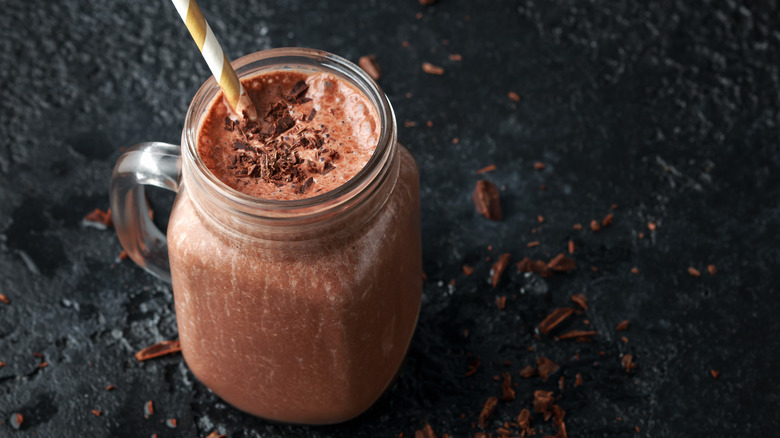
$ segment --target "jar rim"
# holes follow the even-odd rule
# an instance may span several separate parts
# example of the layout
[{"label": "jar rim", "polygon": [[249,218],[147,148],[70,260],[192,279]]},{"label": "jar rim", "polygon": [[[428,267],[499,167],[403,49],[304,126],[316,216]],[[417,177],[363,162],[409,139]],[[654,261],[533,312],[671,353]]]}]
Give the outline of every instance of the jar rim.
[{"label": "jar rim", "polygon": [[197,185],[219,201],[220,206],[260,219],[312,219],[336,210],[347,209],[349,204],[358,202],[368,196],[385,177],[396,145],[396,126],[394,112],[388,100],[377,84],[357,65],[339,56],[320,50],[305,48],[276,48],[248,54],[231,62],[240,78],[252,77],[262,72],[305,67],[332,73],[354,85],[374,107],[381,129],[376,149],[364,167],[344,184],[332,190],[309,198],[289,200],[273,200],[254,197],[229,186],[214,175],[208,168],[198,152],[197,137],[202,120],[221,90],[213,75],[203,84],[193,98],[187,111],[182,138],[183,157],[185,174],[190,174]]}]

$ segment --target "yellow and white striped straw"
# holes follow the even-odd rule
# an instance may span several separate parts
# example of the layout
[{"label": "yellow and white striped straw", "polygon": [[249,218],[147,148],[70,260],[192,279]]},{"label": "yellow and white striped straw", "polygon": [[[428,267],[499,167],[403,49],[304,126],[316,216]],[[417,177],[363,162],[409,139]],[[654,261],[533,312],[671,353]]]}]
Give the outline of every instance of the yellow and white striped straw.
[{"label": "yellow and white striped straw", "polygon": [[255,119],[256,113],[254,106],[245,91],[235,72],[203,15],[195,0],[172,0],[174,5],[206,61],[209,68],[219,84],[231,108],[240,116],[245,111],[250,119]]}]

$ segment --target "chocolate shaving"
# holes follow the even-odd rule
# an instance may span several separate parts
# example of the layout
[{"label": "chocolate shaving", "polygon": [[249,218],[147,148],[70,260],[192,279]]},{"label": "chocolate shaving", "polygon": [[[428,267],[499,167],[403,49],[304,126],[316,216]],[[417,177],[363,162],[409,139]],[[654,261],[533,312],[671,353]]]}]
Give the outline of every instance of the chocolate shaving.
[{"label": "chocolate shaving", "polygon": [[581,386],[583,382],[583,379],[581,373],[577,373],[575,377],[575,381],[574,386],[577,387]]},{"label": "chocolate shaving", "polygon": [[551,417],[552,413],[550,410],[554,401],[553,398],[553,391],[537,390],[534,393],[533,407],[535,412],[543,414],[546,422]]},{"label": "chocolate shaving", "polygon": [[718,379],[720,372],[714,369],[711,369],[710,372],[713,379]]},{"label": "chocolate shaving", "polygon": [[578,293],[580,294],[575,294],[571,296],[571,300],[576,303],[585,310],[588,310],[588,302],[587,298],[584,294]]},{"label": "chocolate shaving", "polygon": [[501,374],[503,378],[501,389],[502,389],[502,394],[501,401],[507,402],[511,401],[515,399],[515,392],[512,387],[511,375],[508,371]]},{"label": "chocolate shaving", "polygon": [[630,320],[623,320],[617,325],[616,330],[619,331],[624,331],[628,329],[630,324]]},{"label": "chocolate shaving", "polygon": [[463,58],[462,55],[458,54],[451,54],[448,56],[449,60],[457,62],[462,61]]},{"label": "chocolate shaving", "polygon": [[443,68],[427,62],[423,62],[422,65],[422,69],[425,73],[433,75],[443,75],[445,71],[444,70]]},{"label": "chocolate shaving", "polygon": [[595,331],[572,330],[555,338],[558,340],[563,340],[575,338],[582,338],[594,336],[598,333]]},{"label": "chocolate shaving", "polygon": [[465,264],[462,266],[462,270],[464,274],[464,275],[469,276],[473,274],[474,270],[474,269],[472,266]]},{"label": "chocolate shaving", "polygon": [[519,272],[534,272],[539,274],[543,277],[548,277],[552,275],[552,271],[547,267],[547,263],[541,260],[532,261],[530,258],[525,257],[517,264]]},{"label": "chocolate shaving", "polygon": [[210,433],[210,434],[205,437],[208,438],[225,438],[226,436],[226,435],[218,433],[219,432],[215,430]]},{"label": "chocolate shaving", "polygon": [[510,91],[508,94],[509,99],[515,102],[520,102],[521,99],[519,94],[513,91]]},{"label": "chocolate shaving", "polygon": [[575,245],[573,240],[569,240],[568,243],[568,251],[571,255],[572,254],[575,252]]},{"label": "chocolate shaving", "polygon": [[717,273],[717,268],[715,265],[711,264],[709,266],[708,264],[707,270],[710,275],[713,276]]},{"label": "chocolate shaving", "polygon": [[480,427],[485,428],[487,427],[487,422],[493,415],[495,411],[498,401],[497,397],[493,396],[488,399],[485,403],[479,415],[478,420]]},{"label": "chocolate shaving", "polygon": [[107,391],[111,391],[115,389],[117,387],[114,385],[107,385],[105,389]]},{"label": "chocolate shaving", "polygon": [[531,418],[531,414],[529,410],[524,408],[521,411],[516,420],[519,428],[524,429],[528,429],[530,426]]},{"label": "chocolate shaving", "polygon": [[429,6],[434,4],[438,0],[419,0],[419,3],[424,6]]},{"label": "chocolate shaving", "polygon": [[486,180],[479,180],[476,185],[472,195],[472,199],[475,205],[477,212],[490,220],[499,221],[503,219],[499,190],[494,184]]},{"label": "chocolate shaving", "polygon": [[560,368],[558,364],[545,357],[540,357],[537,361],[537,367],[539,375],[545,382],[549,376],[554,373]]},{"label": "chocolate shaving", "polygon": [[91,412],[94,416],[98,417],[102,415],[102,411],[100,410],[92,410]]},{"label": "chocolate shaving", "polygon": [[154,409],[153,402],[154,401],[150,400],[144,404],[144,415],[147,419],[152,415],[154,414]]},{"label": "chocolate shaving", "polygon": [[524,367],[519,373],[521,377],[525,378],[529,378],[535,375],[536,373],[536,368],[530,365]]},{"label": "chocolate shaving", "polygon": [[466,377],[470,376],[476,373],[480,365],[480,363],[479,359],[475,358],[475,359],[471,360],[468,366],[467,372],[465,374]]},{"label": "chocolate shaving", "polygon": [[633,360],[633,356],[630,354],[625,354],[621,360],[622,365],[626,372],[629,372],[637,367],[637,365]]},{"label": "chocolate shaving", "polygon": [[545,163],[536,161],[538,162],[534,162],[533,167],[536,170],[541,170],[545,169],[546,166]]},{"label": "chocolate shaving", "polygon": [[491,164],[489,165],[484,167],[480,169],[475,173],[480,174],[481,174],[494,171],[497,168],[495,164]]},{"label": "chocolate shaving", "polygon": [[0,302],[1,302],[7,305],[10,304],[10,300],[8,299],[6,295],[0,293]]},{"label": "chocolate shaving", "polygon": [[305,94],[308,90],[309,86],[304,80],[300,80],[293,85],[289,93],[284,96],[286,100],[292,103],[303,103],[302,101]]},{"label": "chocolate shaving", "polygon": [[590,227],[592,231],[597,232],[599,231],[601,227],[598,221],[594,219],[590,223]]},{"label": "chocolate shaving", "polygon": [[556,404],[557,405],[553,405],[552,410],[553,417],[556,424],[560,425],[562,423],[565,416],[565,410],[558,405]]},{"label": "chocolate shaving", "polygon": [[605,227],[611,225],[613,222],[613,215],[610,213],[609,215],[608,213],[602,221],[601,225]]},{"label": "chocolate shaving", "polygon": [[575,268],[576,266],[575,260],[564,255],[564,253],[560,253],[560,254],[553,258],[546,266],[554,271],[563,272],[571,270]]},{"label": "chocolate shaving", "polygon": [[371,54],[359,58],[359,65],[370,77],[376,81],[380,79],[381,75],[381,70],[378,63],[375,55]]},{"label": "chocolate shaving", "polygon": [[571,315],[575,310],[571,308],[557,308],[544,319],[538,326],[539,332],[542,334],[547,334],[561,323]]},{"label": "chocolate shaving", "polygon": [[166,355],[176,353],[181,351],[180,340],[170,340],[168,341],[163,341],[143,349],[135,354],[135,358],[139,361],[144,361]]},{"label": "chocolate shaving", "polygon": [[700,271],[692,267],[688,267],[687,270],[688,274],[693,277],[700,277],[701,275]]},{"label": "chocolate shaving", "polygon": [[177,428],[177,423],[178,423],[176,418],[170,418],[166,420],[166,425],[170,428]]},{"label": "chocolate shaving", "polygon": [[415,438],[436,438],[436,435],[429,423],[425,423],[427,424],[421,429],[416,431],[415,434]]},{"label": "chocolate shaving", "polygon": [[511,257],[510,253],[505,253],[501,255],[496,263],[494,263],[491,269],[492,276],[491,283],[494,288],[498,285],[499,281],[510,261]]},{"label": "chocolate shaving", "polygon": [[499,310],[501,310],[505,309],[506,305],[506,296],[503,296],[496,298],[496,305]]}]

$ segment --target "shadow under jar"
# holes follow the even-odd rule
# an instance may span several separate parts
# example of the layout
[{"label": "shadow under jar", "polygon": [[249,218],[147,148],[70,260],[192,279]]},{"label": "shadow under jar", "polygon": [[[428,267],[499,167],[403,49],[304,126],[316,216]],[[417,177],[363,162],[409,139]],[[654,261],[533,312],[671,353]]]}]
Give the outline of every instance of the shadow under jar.
[{"label": "shadow under jar", "polygon": [[[209,108],[220,94],[213,77],[200,88],[188,110],[180,147],[155,143],[138,144],[119,159],[112,178],[112,211],[120,241],[134,261],[149,271],[172,282],[180,340],[185,361],[196,377],[224,400],[242,410],[264,418],[290,423],[327,424],[350,420],[368,409],[392,382],[407,351],[418,318],[422,284],[419,190],[419,175],[412,155],[397,142],[395,117],[385,95],[361,69],[338,56],[309,49],[288,48],[257,52],[233,62],[241,79],[284,69],[332,74],[358,90],[374,108],[380,125],[379,141],[368,163],[356,176],[330,192],[305,199],[278,201],[255,198],[229,187],[210,172],[199,154],[197,136]],[[178,191],[169,222],[167,240],[147,217],[143,189],[145,183]]]}]

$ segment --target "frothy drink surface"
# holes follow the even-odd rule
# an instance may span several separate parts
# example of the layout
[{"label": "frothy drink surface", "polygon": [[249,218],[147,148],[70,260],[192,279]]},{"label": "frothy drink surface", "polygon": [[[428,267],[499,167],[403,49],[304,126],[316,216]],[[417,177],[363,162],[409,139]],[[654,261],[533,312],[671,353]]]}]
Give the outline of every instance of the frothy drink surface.
[{"label": "frothy drink surface", "polygon": [[380,134],[378,119],[371,104],[356,88],[328,73],[297,71],[272,71],[241,81],[257,109],[258,117],[256,121],[236,121],[223,99],[218,97],[211,106],[200,128],[198,139],[198,150],[206,166],[222,181],[234,189],[255,197],[274,200],[304,199],[328,192],[344,184],[364,167],[376,148]]}]

